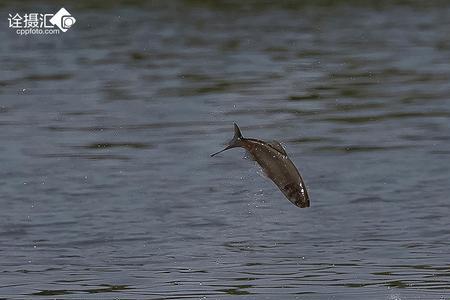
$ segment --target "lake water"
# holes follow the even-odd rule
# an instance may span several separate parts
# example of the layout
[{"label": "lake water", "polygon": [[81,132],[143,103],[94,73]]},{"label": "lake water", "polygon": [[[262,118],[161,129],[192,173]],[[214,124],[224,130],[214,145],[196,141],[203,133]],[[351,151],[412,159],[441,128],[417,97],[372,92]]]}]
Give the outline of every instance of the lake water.
[{"label": "lake water", "polygon": [[[0,223],[0,299],[218,299],[450,299],[450,4],[443,2],[386,2],[354,1],[282,2],[277,5],[203,1],[113,3],[80,1],[63,4],[78,22],[69,30],[58,35],[19,36],[8,25],[8,13],[55,13],[61,4],[50,1],[40,7],[27,2],[3,1],[0,5]],[[281,141],[304,177],[312,201],[309,209],[294,207],[239,148],[211,158],[208,154],[220,150],[233,135],[233,122],[238,122],[245,137]]]}]

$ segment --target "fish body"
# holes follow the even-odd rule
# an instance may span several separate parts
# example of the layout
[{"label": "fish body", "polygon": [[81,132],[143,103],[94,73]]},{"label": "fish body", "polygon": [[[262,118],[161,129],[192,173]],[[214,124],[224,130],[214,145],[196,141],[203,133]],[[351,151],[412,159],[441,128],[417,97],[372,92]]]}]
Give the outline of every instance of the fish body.
[{"label": "fish body", "polygon": [[286,152],[280,143],[276,141],[270,142],[266,142],[261,140],[243,137],[237,124],[234,124],[235,135],[226,148],[210,156],[213,156],[226,150],[237,147],[241,147],[247,150],[251,156],[261,167],[268,178],[272,180],[289,201],[290,201],[295,205],[302,208],[310,206],[309,196],[302,178],[298,170],[289,158]]}]

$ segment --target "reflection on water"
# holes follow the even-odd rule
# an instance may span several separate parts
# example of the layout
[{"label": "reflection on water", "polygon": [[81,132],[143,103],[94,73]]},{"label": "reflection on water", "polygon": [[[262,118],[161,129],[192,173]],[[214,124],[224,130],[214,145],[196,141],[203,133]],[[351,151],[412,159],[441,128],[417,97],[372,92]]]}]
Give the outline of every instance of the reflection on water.
[{"label": "reflection on water", "polygon": [[[212,1],[146,2],[122,3],[81,1],[66,7],[78,20],[74,28],[58,36],[19,36],[7,29],[0,31],[0,160],[0,253],[1,275],[0,296],[9,299],[188,298],[229,296],[254,299],[296,296],[307,299],[450,299],[449,212],[450,96],[450,7],[447,3],[344,1],[249,3]],[[233,150],[212,159],[208,156],[232,137],[232,121],[238,122],[245,137],[281,140],[303,174],[311,195],[311,209],[294,208],[239,150]],[[36,11],[28,2],[16,3],[0,2],[2,16],[17,10]]]}]

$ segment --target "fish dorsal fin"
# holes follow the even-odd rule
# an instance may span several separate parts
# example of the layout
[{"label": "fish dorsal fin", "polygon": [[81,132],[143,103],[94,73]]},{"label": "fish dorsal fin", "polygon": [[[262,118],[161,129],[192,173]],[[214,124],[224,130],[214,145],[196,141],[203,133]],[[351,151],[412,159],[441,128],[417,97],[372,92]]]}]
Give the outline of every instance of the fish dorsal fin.
[{"label": "fish dorsal fin", "polygon": [[285,150],[281,144],[281,143],[275,140],[274,140],[270,142],[269,143],[270,146],[284,155],[288,155],[287,154]]}]

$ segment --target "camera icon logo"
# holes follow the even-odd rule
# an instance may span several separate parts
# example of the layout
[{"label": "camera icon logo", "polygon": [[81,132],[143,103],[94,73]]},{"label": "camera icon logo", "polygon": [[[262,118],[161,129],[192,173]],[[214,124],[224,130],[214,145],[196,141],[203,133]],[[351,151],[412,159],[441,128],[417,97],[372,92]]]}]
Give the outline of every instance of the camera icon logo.
[{"label": "camera icon logo", "polygon": [[66,15],[61,17],[61,24],[62,28],[68,29],[76,22],[75,18],[69,15]]},{"label": "camera icon logo", "polygon": [[62,8],[50,19],[50,23],[57,26],[61,31],[65,32],[70,28],[76,23],[76,19],[64,8]]}]

